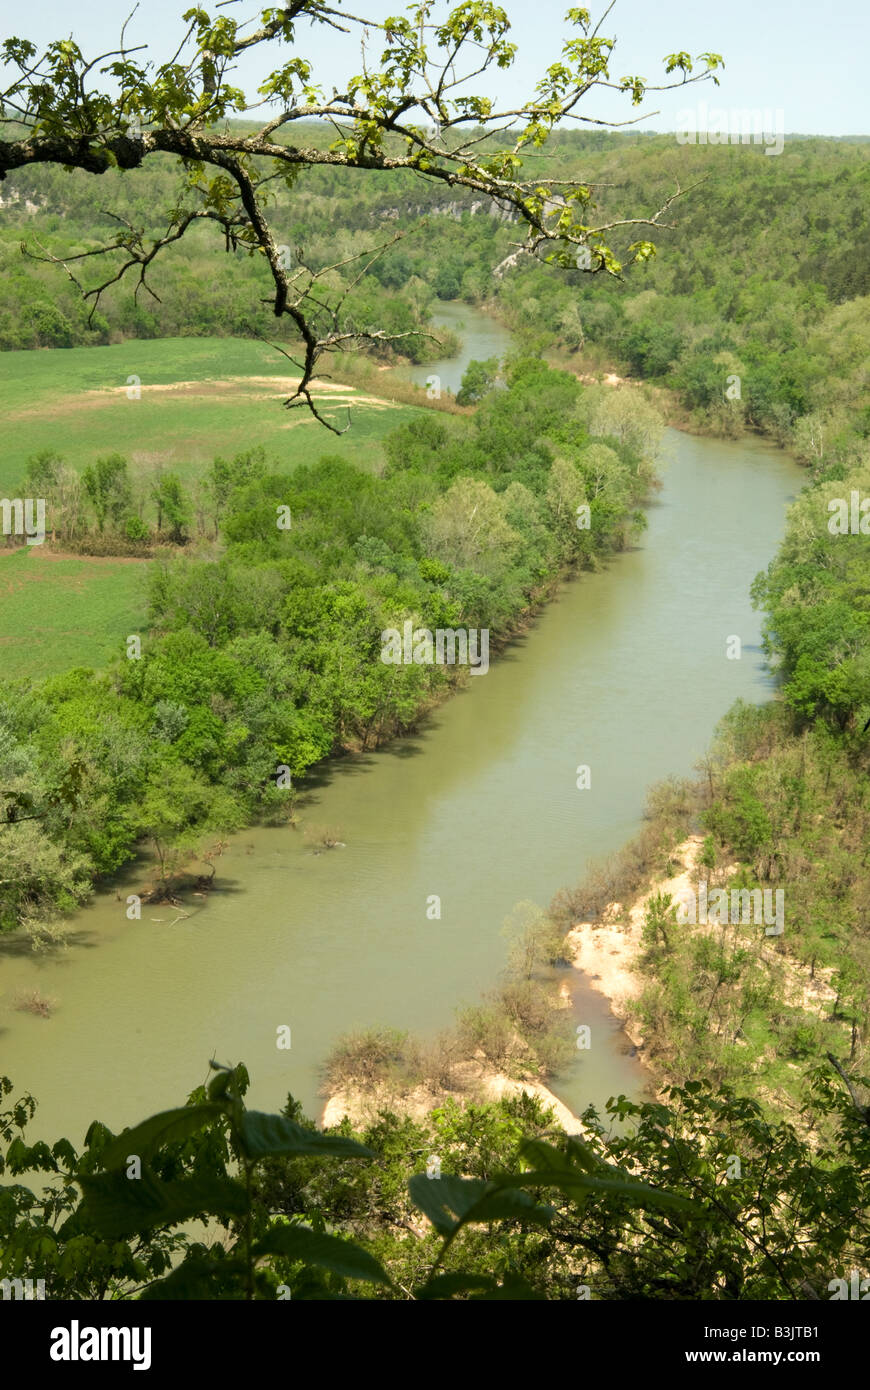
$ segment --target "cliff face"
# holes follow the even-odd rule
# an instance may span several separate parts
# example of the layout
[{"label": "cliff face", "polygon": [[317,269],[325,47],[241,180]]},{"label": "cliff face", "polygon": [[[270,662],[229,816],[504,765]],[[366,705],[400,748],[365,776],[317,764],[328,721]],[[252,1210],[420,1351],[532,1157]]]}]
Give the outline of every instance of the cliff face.
[{"label": "cliff face", "polygon": [[406,218],[441,215],[460,220],[464,213],[475,215],[482,213],[493,217],[501,222],[510,223],[518,221],[518,214],[509,204],[487,198],[469,202],[453,201],[441,204],[408,204],[380,209],[377,215],[383,220],[398,220],[400,216]]}]

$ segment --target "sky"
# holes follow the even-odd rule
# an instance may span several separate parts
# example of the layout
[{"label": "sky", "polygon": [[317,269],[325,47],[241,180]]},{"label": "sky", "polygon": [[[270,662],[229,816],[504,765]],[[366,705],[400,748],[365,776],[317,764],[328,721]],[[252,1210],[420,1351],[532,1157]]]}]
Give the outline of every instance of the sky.
[{"label": "sky", "polygon": [[[716,5],[689,0],[617,0],[600,32],[618,38],[610,73],[615,77],[638,73],[651,82],[659,80],[664,55],[678,50],[718,52],[726,59],[718,90],[710,83],[650,96],[640,108],[631,108],[628,97],[600,91],[590,93],[580,109],[584,115],[615,122],[644,115],[640,130],[672,131],[685,124],[682,113],[702,102],[725,111],[764,110],[782,113],[782,126],[787,132],[828,135],[870,134],[870,102],[866,67],[870,44],[870,0],[766,0],[730,0]],[[570,0],[500,0],[512,23],[512,38],[519,50],[513,66],[490,84],[471,84],[467,90],[495,96],[512,107],[530,96],[545,67],[560,57],[562,41],[571,33],[563,18]],[[101,0],[92,8],[70,6],[67,0],[36,0],[10,18],[10,6],[2,23],[3,35],[28,38],[39,44],[71,35],[89,57],[113,47],[135,0]],[[329,91],[360,70],[358,30],[349,39],[323,27],[300,27],[298,49],[314,63],[315,78]],[[146,43],[157,60],[171,55],[184,29],[180,16],[194,0],[143,0],[128,28],[128,43]],[[405,10],[401,0],[331,0],[334,7],[377,21]],[[233,80],[253,96],[263,71],[261,56],[245,55]],[[210,13],[254,18],[265,5],[243,0],[221,9],[211,0],[199,0]],[[596,19],[607,6],[589,6]],[[276,49],[268,68],[279,64]],[[375,37],[372,52],[379,53],[380,45]]]}]

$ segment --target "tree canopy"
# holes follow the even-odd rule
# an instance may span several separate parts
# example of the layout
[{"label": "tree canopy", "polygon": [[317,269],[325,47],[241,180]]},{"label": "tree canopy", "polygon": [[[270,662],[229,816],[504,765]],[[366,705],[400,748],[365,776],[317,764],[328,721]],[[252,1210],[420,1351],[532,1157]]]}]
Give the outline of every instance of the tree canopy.
[{"label": "tree canopy", "polygon": [[[506,11],[487,0],[463,0],[438,22],[434,0],[422,0],[402,16],[376,21],[349,14],[316,0],[295,0],[286,7],[263,9],[256,23],[197,7],[184,11],[182,40],[170,58],[151,56],[147,44],[132,44],[124,24],[116,50],[88,57],[72,38],[51,42],[42,53],[27,38],[9,38],[2,46],[8,77],[2,92],[4,137],[0,142],[0,177],[31,164],[56,164],[98,175],[112,168],[135,171],[156,154],[174,157],[184,174],[176,204],[165,209],[166,231],[153,237],[121,215],[115,238],[98,248],[48,258],[64,266],[105,257],[104,280],[81,290],[97,308],[102,290],[129,275],[145,292],[154,258],[204,218],[221,228],[227,248],[264,257],[271,282],[269,298],[275,317],[289,316],[302,343],[299,382],[285,404],[317,411],[308,388],[322,354],[360,339],[383,339],[386,330],[346,324],[343,313],[348,288],[333,291],[330,278],[336,266],[313,268],[277,236],[268,214],[276,181],[292,188],[303,169],[326,165],[371,171],[405,170],[453,188],[470,189],[511,209],[526,227],[525,252],[561,265],[617,275],[623,269],[607,242],[616,227],[656,228],[680,191],[678,186],[651,216],[623,216],[595,222],[595,188],[577,180],[528,178],[523,155],[541,150],[556,127],[570,121],[611,124],[577,109],[591,90],[600,87],[622,92],[636,108],[647,93],[715,77],[723,59],[717,54],[670,53],[664,60],[664,85],[654,87],[639,75],[611,76],[614,39],[603,35],[587,9],[573,7],[565,15],[572,32],[527,99],[506,107],[468,90],[468,83],[512,66],[516,52]],[[329,97],[302,48],[305,27],[322,26],[362,40],[362,71]],[[254,50],[264,62],[255,100],[232,81],[239,57]],[[292,143],[298,122],[323,121],[336,137],[328,143]],[[630,260],[647,260],[655,247],[640,238],[629,246]],[[388,244],[358,254],[366,270]],[[252,129],[230,124],[259,111]]]}]

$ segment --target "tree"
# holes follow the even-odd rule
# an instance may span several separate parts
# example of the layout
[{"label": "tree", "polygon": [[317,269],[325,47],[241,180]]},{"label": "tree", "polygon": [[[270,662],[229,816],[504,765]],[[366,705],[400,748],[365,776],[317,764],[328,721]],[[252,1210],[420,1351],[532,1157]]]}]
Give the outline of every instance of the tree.
[{"label": "tree", "polygon": [[23,491],[26,495],[46,497],[50,490],[57,484],[59,471],[63,463],[62,457],[53,450],[45,450],[28,458]]},{"label": "tree", "polygon": [[22,496],[45,498],[48,521],[53,538],[58,535],[64,540],[77,536],[81,525],[82,495],[82,478],[76,470],[67,465],[59,454],[52,450],[47,450],[28,458],[22,488]]},{"label": "tree", "polygon": [[560,313],[558,321],[558,326],[561,339],[572,352],[580,351],[584,346],[586,338],[580,306],[576,300],[572,300]]},{"label": "tree", "polygon": [[206,475],[205,486],[211,501],[214,519],[214,533],[216,539],[221,520],[233,491],[265,476],[269,463],[263,446],[258,447],[237,454],[229,461],[219,456],[215,457]]},{"label": "tree", "polygon": [[670,950],[673,944],[671,934],[677,925],[676,913],[677,909],[670,893],[658,892],[650,897],[646,906],[642,931],[642,937],[644,944],[654,949],[658,946],[660,937],[665,950]]},{"label": "tree", "polygon": [[448,263],[439,267],[434,280],[434,288],[438,298],[447,301],[456,299],[460,296],[462,287],[462,266],[455,263]]},{"label": "tree", "polygon": [[583,396],[580,404],[591,434],[609,436],[628,446],[645,459],[653,458],[657,455],[664,429],[664,420],[658,410],[637,391],[625,389],[617,390],[603,386],[590,388]]},{"label": "tree", "polygon": [[171,540],[177,545],[183,544],[186,538],[185,531],[192,519],[192,510],[189,499],[179,478],[176,474],[168,472],[160,476],[154,488],[154,498],[157,508],[157,530],[161,532],[165,521]]},{"label": "tree", "polygon": [[138,813],[141,831],[150,840],[158,859],[160,879],[159,894],[168,897],[170,880],[201,835],[212,832],[225,833],[239,828],[242,820],[240,809],[232,797],[218,788],[211,787],[188,766],[165,754],[156,759],[150,771]]},{"label": "tree", "polygon": [[474,405],[493,388],[498,374],[498,358],[491,358],[484,361],[472,359],[466,368],[456,400],[459,405]]},{"label": "tree", "polygon": [[577,510],[588,503],[584,478],[571,460],[560,456],[555,459],[550,470],[546,494],[546,502],[553,528],[559,540],[563,554],[570,557],[578,557],[589,550],[591,534],[589,527],[577,526],[582,517]]},{"label": "tree", "polygon": [[436,554],[455,569],[472,568],[485,575],[499,572],[507,566],[520,538],[506,520],[504,500],[481,480],[464,477],[458,479],[443,496],[434,503],[425,524],[427,537]]},{"label": "tree", "polygon": [[99,533],[103,532],[108,521],[110,529],[119,529],[132,504],[132,496],[126,459],[116,453],[96,459],[96,463],[85,468],[82,474],[82,485],[95,514]]},{"label": "tree", "polygon": [[34,928],[40,916],[48,920],[58,912],[74,910],[88,896],[88,872],[93,868],[84,856],[54,842],[39,823],[39,817],[21,816],[21,825],[16,821],[0,823],[0,929]]},{"label": "tree", "polygon": [[[95,315],[104,289],[129,275],[149,294],[148,271],[157,256],[202,220],[221,229],[227,250],[261,256],[269,270],[273,314],[290,319],[301,341],[301,377],[286,406],[306,406],[320,419],[309,389],[322,354],[353,342],[384,342],[385,331],[348,329],[344,308],[347,290],[330,290],[332,267],[311,268],[283,244],[268,218],[270,181],[279,177],[291,188],[304,168],[338,166],[370,171],[406,170],[452,189],[470,189],[514,211],[526,226],[526,251],[574,269],[579,245],[594,250],[588,273],[620,274],[622,266],[606,242],[615,227],[656,228],[680,191],[679,186],[650,217],[625,217],[595,224],[592,190],[581,182],[522,177],[522,155],[543,149],[552,131],[569,120],[595,121],[574,108],[596,86],[622,91],[636,107],[647,93],[716,77],[720,55],[701,53],[698,73],[688,52],[673,53],[664,60],[665,77],[678,77],[653,88],[639,75],[611,79],[609,63],[616,40],[602,36],[587,10],[573,8],[566,17],[574,32],[529,98],[507,109],[467,90],[468,79],[511,67],[515,54],[507,14],[490,0],[462,0],[438,23],[433,0],[422,0],[411,15],[377,22],[347,15],[320,0],[293,0],[285,9],[267,9],[253,22],[199,8],[186,11],[182,41],[169,60],[147,59],[147,44],[129,48],[124,28],[116,51],[89,59],[72,38],[50,43],[42,53],[27,38],[6,39],[2,56],[14,74],[2,94],[9,134],[0,143],[0,177],[32,164],[54,164],[98,175],[112,167],[133,171],[158,156],[173,156],[185,174],[185,189],[166,215],[167,230],[154,236],[124,218],[116,236],[101,249],[108,261],[102,281],[82,290]],[[350,79],[345,92],[326,97],[300,47],[299,29],[306,22],[343,34],[362,31],[364,70]],[[264,71],[255,103],[229,80],[240,54],[269,54],[284,45],[280,66]],[[294,124],[303,120],[328,122],[336,137],[328,147],[292,138]],[[40,251],[37,258],[69,268],[101,254],[98,247],[63,257]],[[229,122],[264,106],[270,109],[254,133]],[[655,248],[645,239],[629,246],[629,261],[647,261]],[[361,255],[371,264],[385,247]],[[379,61],[372,49],[372,34],[381,46]]]},{"label": "tree", "polygon": [[541,967],[560,964],[564,961],[564,931],[544,914],[536,904],[527,901],[517,904],[503,923],[502,934],[508,942],[508,956],[509,966],[520,981],[529,981]]}]

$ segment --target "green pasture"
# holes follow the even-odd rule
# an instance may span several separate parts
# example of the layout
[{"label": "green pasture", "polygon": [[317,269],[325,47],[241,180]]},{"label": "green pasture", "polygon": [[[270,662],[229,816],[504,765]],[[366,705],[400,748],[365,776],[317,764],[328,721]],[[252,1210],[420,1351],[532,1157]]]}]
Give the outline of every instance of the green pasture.
[{"label": "green pasture", "polygon": [[0,680],[37,679],[78,666],[104,667],[111,658],[121,653],[126,636],[146,631],[147,601],[147,561],[126,559],[54,556],[45,548],[28,546],[11,551],[0,551]]},{"label": "green pasture", "polygon": [[[381,463],[383,436],[418,412],[413,407],[377,400],[358,390],[314,392],[323,415],[342,429],[351,418],[351,428],[339,437],[327,431],[303,408],[287,411],[281,404],[289,393],[294,366],[265,344],[239,339],[187,338],[131,341],[111,346],[0,353],[0,400],[3,418],[3,447],[0,453],[0,496],[17,496],[28,456],[51,449],[78,470],[106,452],[123,453],[134,475],[159,463],[191,480],[218,454],[228,457],[262,443],[287,468],[315,461],[324,454],[337,454],[367,471]],[[81,664],[100,668],[119,651],[127,634],[146,630],[147,561],[53,555],[47,546],[0,552],[0,679],[37,678]],[[325,364],[337,386],[342,382],[340,356]],[[128,377],[139,377],[140,397],[127,397]]]},{"label": "green pasture", "polygon": [[[102,454],[116,450],[127,458],[133,473],[159,462],[184,478],[194,478],[216,454],[228,456],[261,443],[289,468],[314,461],[326,453],[336,454],[367,470],[378,466],[383,435],[413,416],[415,408],[374,399],[361,392],[335,390],[342,382],[340,355],[323,364],[333,379],[333,390],[314,391],[323,414],[341,429],[347,424],[349,403],[351,426],[341,437],[328,432],[303,408],[286,410],[281,403],[289,393],[288,380],[298,375],[290,362],[264,343],[244,339],[184,338],[129,341],[111,346],[0,352],[0,399],[3,417],[3,448],[0,454],[0,496],[14,495],[29,456],[50,448],[79,470]],[[129,377],[139,377],[139,398],[128,398]]]}]

